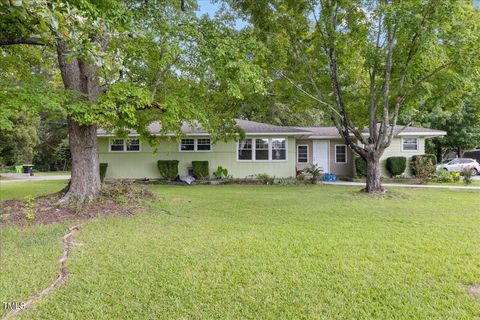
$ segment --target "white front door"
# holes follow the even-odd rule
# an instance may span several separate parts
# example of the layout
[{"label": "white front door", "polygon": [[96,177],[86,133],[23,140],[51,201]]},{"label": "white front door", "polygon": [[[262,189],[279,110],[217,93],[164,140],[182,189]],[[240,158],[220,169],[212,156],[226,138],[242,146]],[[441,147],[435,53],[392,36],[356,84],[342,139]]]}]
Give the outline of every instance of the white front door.
[{"label": "white front door", "polygon": [[327,140],[313,140],[313,164],[315,164],[320,167],[323,171],[325,173],[329,172],[329,141]]}]

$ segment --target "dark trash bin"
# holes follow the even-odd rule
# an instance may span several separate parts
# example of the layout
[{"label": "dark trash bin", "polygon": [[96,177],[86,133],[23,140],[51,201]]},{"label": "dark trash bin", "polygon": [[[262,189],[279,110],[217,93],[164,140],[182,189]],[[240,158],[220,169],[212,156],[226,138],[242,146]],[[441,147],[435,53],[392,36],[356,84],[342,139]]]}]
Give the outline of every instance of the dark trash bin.
[{"label": "dark trash bin", "polygon": [[31,176],[33,176],[33,165],[23,165],[23,173],[27,173]]}]

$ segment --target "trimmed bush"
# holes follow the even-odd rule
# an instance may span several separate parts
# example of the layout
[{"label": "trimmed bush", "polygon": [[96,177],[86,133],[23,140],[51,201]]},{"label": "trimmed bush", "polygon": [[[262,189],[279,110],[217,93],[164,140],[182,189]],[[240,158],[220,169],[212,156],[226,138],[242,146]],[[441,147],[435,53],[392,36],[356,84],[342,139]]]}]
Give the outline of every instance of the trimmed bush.
[{"label": "trimmed bush", "polygon": [[423,155],[416,155],[412,156],[410,165],[411,165],[412,174],[417,177],[419,173],[417,168],[419,165],[424,167],[423,170],[431,174],[435,173],[435,168],[437,163],[436,158],[436,156],[432,154],[427,154]]},{"label": "trimmed bush", "polygon": [[178,167],[179,161],[177,160],[157,160],[157,165],[160,175],[163,179],[173,180],[177,178],[178,174]]},{"label": "trimmed bush", "polygon": [[454,177],[450,172],[443,170],[436,172],[433,178],[434,181],[436,182],[449,183],[454,182]]},{"label": "trimmed bush", "polygon": [[367,175],[367,164],[365,160],[363,158],[359,157],[355,157],[355,166],[357,175],[362,177],[366,177]]},{"label": "trimmed bush", "polygon": [[100,163],[100,178],[101,182],[103,182],[106,175],[106,172],[108,167],[108,163]]},{"label": "trimmed bush", "polygon": [[209,162],[207,161],[192,161],[192,164],[193,176],[198,179],[205,179],[209,177]]},{"label": "trimmed bush", "polygon": [[392,177],[397,176],[403,174],[406,168],[406,165],[407,161],[406,157],[388,157],[386,161],[386,167],[392,176]]}]

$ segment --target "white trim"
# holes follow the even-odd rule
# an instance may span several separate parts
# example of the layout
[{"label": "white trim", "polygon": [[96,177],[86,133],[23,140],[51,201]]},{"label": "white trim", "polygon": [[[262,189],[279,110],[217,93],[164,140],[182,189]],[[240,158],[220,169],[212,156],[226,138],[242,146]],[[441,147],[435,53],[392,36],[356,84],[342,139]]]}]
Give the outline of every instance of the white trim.
[{"label": "white trim", "polygon": [[[245,162],[268,163],[275,163],[288,162],[288,144],[289,142],[288,137],[277,137],[273,138],[269,137],[258,137],[254,138],[250,137],[246,137],[242,140],[246,140],[251,139],[252,141],[252,159],[250,160],[239,160],[238,155],[239,157],[239,142],[241,141],[236,141],[236,161],[239,162]],[[285,159],[279,160],[273,160],[272,157],[272,139],[278,139],[281,138],[285,139]],[[256,143],[255,139],[267,139],[268,141],[268,160],[256,160]]]},{"label": "white trim", "polygon": [[[296,163],[299,164],[306,164],[310,163],[309,149],[309,145],[307,144],[297,144],[296,147]],[[307,147],[307,161],[305,162],[299,162],[298,159],[299,152],[298,151],[298,147],[300,147],[301,146]]]},{"label": "white trim", "polygon": [[[337,164],[347,164],[348,162],[348,152],[347,145],[345,144],[335,144],[334,147],[334,163]],[[341,146],[345,147],[345,162],[338,162],[337,159],[337,146]]]},{"label": "white trim", "polygon": [[[420,141],[418,137],[411,137],[407,138],[401,138],[401,151],[404,152],[418,152],[420,148]],[[415,139],[416,141],[416,149],[414,150],[405,150],[404,147],[404,140],[406,139]]]},{"label": "white trim", "polygon": [[[129,138],[125,139],[126,138],[109,138],[108,148],[108,152],[117,153],[132,153],[141,152],[141,146],[142,144],[139,138],[134,139],[139,141],[139,150],[127,150],[127,145],[126,140],[133,140]],[[123,142],[123,150],[121,151],[111,150],[111,144],[112,140],[122,140]]]}]

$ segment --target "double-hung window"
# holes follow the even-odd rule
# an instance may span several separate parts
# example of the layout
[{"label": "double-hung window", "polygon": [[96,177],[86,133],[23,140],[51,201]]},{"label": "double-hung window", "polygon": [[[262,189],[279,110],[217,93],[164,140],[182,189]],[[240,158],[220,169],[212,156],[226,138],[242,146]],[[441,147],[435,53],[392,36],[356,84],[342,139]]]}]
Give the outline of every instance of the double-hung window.
[{"label": "double-hung window", "polygon": [[192,138],[182,138],[180,142],[180,149],[179,147],[180,152],[184,152],[203,151],[210,151],[212,150],[211,139],[209,138],[200,138],[196,139]]},{"label": "double-hung window", "polygon": [[347,149],[346,145],[335,145],[335,163],[347,163]]},{"label": "double-hung window", "polygon": [[252,139],[246,139],[238,142],[238,160],[253,160],[252,155],[253,155],[252,150]]},{"label": "double-hung window", "polygon": [[255,139],[256,143],[255,144],[255,160],[269,160],[269,139]]},{"label": "double-hung window", "polygon": [[140,150],[140,143],[139,139],[114,139],[110,141],[110,151],[113,152],[139,152]]},{"label": "double-hung window", "polygon": [[286,138],[250,138],[242,140],[238,141],[237,160],[242,161],[248,160],[253,161],[281,161],[286,160],[287,151]]},{"label": "double-hung window", "polygon": [[188,139],[184,138],[186,139],[181,139],[180,150],[181,151],[194,151],[195,147],[195,140],[193,139]]},{"label": "double-hung window", "polygon": [[403,138],[402,141],[402,151],[418,151],[418,139],[416,138]]},{"label": "double-hung window", "polygon": [[126,150],[129,151],[140,151],[140,144],[139,139],[131,139],[127,141],[126,142]]},{"label": "double-hung window", "polygon": [[284,138],[273,138],[275,139],[271,139],[271,144],[272,148],[271,153],[271,159],[274,160],[286,160],[286,139]]},{"label": "double-hung window", "polygon": [[208,138],[201,138],[197,139],[197,151],[211,151],[211,140]]}]

